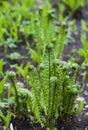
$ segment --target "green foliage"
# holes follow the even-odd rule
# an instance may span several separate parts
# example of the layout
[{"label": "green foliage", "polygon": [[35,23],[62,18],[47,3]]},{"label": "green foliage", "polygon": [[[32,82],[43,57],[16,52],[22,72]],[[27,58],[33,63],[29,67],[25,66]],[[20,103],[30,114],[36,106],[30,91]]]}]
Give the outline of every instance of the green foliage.
[{"label": "green foliage", "polygon": [[[13,72],[7,72],[6,76],[0,83],[2,87],[3,85],[1,96],[1,107],[8,106],[10,109],[10,105],[14,105],[14,113],[19,116],[23,116],[26,115],[30,117],[32,121],[35,121],[41,124],[42,127],[48,128],[52,130],[54,129],[55,121],[58,117],[59,118],[63,120],[68,120],[70,116],[74,116],[74,113],[78,115],[80,112],[82,108],[83,104],[83,102],[78,102],[78,108],[76,112],[74,108],[74,103],[78,94],[80,93],[81,89],[81,88],[79,84],[77,84],[77,79],[79,70],[79,66],[75,63],[68,62],[68,63],[64,61],[63,62],[55,58],[56,51],[55,53],[54,49],[53,44],[48,44],[43,52],[43,59],[41,65],[40,63],[36,69],[32,64],[31,66],[29,62],[24,68],[23,65],[22,65],[18,67],[16,66],[17,69],[19,74],[25,79],[27,84],[30,85],[30,89],[23,88],[19,85],[17,83],[15,79],[17,75]],[[8,88],[8,94],[7,99],[2,100],[2,94],[4,89],[4,85],[8,77],[11,82],[11,83]],[[29,77],[27,80],[27,76]],[[28,81],[29,79],[30,77],[30,81]],[[10,119],[11,115],[9,118]]]},{"label": "green foliage", "polygon": [[12,86],[14,90],[14,93],[15,97],[14,95],[15,101],[15,108],[18,113],[20,111],[19,106],[19,102],[17,89],[15,84],[14,79],[16,76],[17,75],[13,72],[9,72],[11,73],[8,73],[8,78],[9,78],[11,82],[11,86]]},{"label": "green foliage", "polygon": [[[43,57],[43,62],[41,63],[37,69],[32,66],[30,66],[29,70],[30,80],[30,84],[32,87],[32,103],[33,107],[32,110],[38,122],[45,126],[45,125],[51,129],[55,128],[54,127],[55,120],[58,116],[61,119],[67,119],[75,112],[74,109],[74,103],[76,98],[80,91],[80,86],[76,83],[78,74],[79,68],[77,64],[68,63],[64,62],[60,62],[59,60],[55,60],[55,58],[54,49],[52,45],[48,45],[45,50]],[[72,77],[71,74],[72,72],[74,72]],[[42,117],[44,116],[45,118]],[[42,114],[43,112],[43,116]]]},{"label": "green foliage", "polygon": [[[41,8],[40,8],[35,15],[36,16],[32,16],[32,20],[30,21],[32,21],[31,25],[33,28],[31,29],[35,31],[31,32],[33,33],[33,36],[35,40],[33,45],[31,48],[31,46],[27,47],[29,48],[29,53],[30,51],[32,60],[37,61],[39,63],[43,62],[42,61],[42,59],[43,51],[42,51],[45,47],[47,45],[51,43],[54,45],[54,49],[56,53],[55,56],[56,58],[60,58],[64,48],[64,44],[66,39],[67,34],[66,25],[66,23],[64,22],[60,24],[62,25],[58,26],[56,25],[55,20],[56,15],[55,14],[55,10],[50,8],[49,6],[45,6]],[[34,51],[33,47],[34,45],[35,46],[35,50]],[[27,44],[28,46],[28,41]]]},{"label": "green foliage", "polygon": [[[0,74],[1,78],[4,77],[0,82],[0,109],[7,108],[7,115],[4,115],[2,111],[0,111],[0,116],[2,120],[4,120],[7,130],[9,125],[10,119],[13,114],[12,113],[10,107],[12,104],[14,107],[13,112],[18,116],[22,116],[26,115],[30,117],[34,121],[40,123],[42,127],[44,127],[47,129],[53,130],[55,125],[55,121],[58,117],[63,120],[68,120],[70,116],[73,116],[73,114],[79,115],[83,106],[83,102],[81,101],[78,102],[78,108],[75,112],[74,103],[78,94],[82,90],[80,86],[77,82],[78,73],[79,71],[79,67],[77,64],[69,62],[68,63],[63,61],[57,60],[61,58],[65,43],[69,43],[70,39],[68,30],[66,22],[68,18],[64,19],[63,15],[64,11],[64,6],[59,4],[61,13],[57,16],[60,21],[60,25],[56,25],[58,21],[57,22],[57,17],[55,13],[55,10],[51,8],[49,1],[41,1],[42,4],[47,3],[44,6],[35,10],[35,0],[23,0],[25,1],[20,0],[16,1],[16,0],[11,1],[11,0],[7,1],[3,0],[5,1],[0,1],[0,46],[4,46],[6,50],[8,48],[6,47],[13,48],[17,47],[17,44],[25,40],[28,48],[31,55],[32,60],[36,61],[38,64],[36,68],[29,63],[24,67],[23,63],[20,66],[16,65],[15,67],[18,72],[18,76],[21,75],[27,85],[29,85],[29,88],[22,88],[22,86],[17,84],[16,78],[16,74],[13,72],[7,72],[6,76],[4,76],[3,71],[3,60],[0,60]],[[84,21],[82,21],[82,27],[83,27],[81,39],[83,47],[84,48],[79,50],[79,54],[84,57],[86,63],[88,63],[88,47],[87,43],[86,36],[87,27]],[[73,0],[71,1],[62,0],[70,9],[72,14],[80,7],[84,7],[85,1],[78,2]],[[20,57],[20,53],[15,52],[6,57],[10,58],[11,60],[15,60]],[[11,83],[7,88],[7,97],[3,98],[4,89],[7,79],[9,79]],[[29,44],[28,37],[31,36],[32,40],[32,44]],[[74,31],[73,23],[74,25],[74,20],[71,27]],[[34,49],[35,46],[35,51]]]},{"label": "green foliage", "polygon": [[15,53],[12,53],[6,56],[11,60],[17,60],[21,55],[17,52],[13,52]]},{"label": "green foliage", "polygon": [[84,104],[84,100],[80,100],[79,102],[78,100],[78,109],[76,113],[78,115],[79,115],[82,109]]},{"label": "green foliage", "polygon": [[[22,116],[26,114],[27,116],[28,110],[29,109],[31,109],[31,93],[28,89],[24,88],[22,88],[22,87],[17,85],[16,80],[15,82],[16,74],[13,72],[8,72],[8,77],[11,82],[11,85],[9,89],[8,90],[8,98],[7,102],[9,105],[9,103],[14,105],[14,109],[17,114]],[[11,96],[11,92],[13,95],[14,96]]]},{"label": "green foliage", "polygon": [[83,64],[87,66],[88,66],[88,43],[87,36],[88,30],[86,22],[82,20],[81,23],[82,27],[81,34],[81,39],[80,39],[82,44],[82,48],[79,49],[78,54],[83,57],[84,61],[84,63]]},{"label": "green foliage", "polygon": [[4,130],[7,130],[9,127],[10,119],[12,115],[12,112],[11,111],[7,111],[7,115],[4,115],[0,109],[0,117],[4,120],[5,124]]},{"label": "green foliage", "polygon": [[30,63],[28,62],[24,68],[23,64],[19,65],[21,66],[16,65],[15,68],[17,69],[18,73],[18,75],[21,75],[26,82],[27,85],[29,82],[29,78],[28,74],[29,74],[28,70]]},{"label": "green foliage", "polygon": [[[28,27],[29,27],[30,15],[31,13],[33,8],[34,9],[33,12],[35,9],[34,10],[35,6],[35,0],[26,0],[22,1],[20,0],[16,1],[15,0],[11,1],[0,1],[1,2],[0,7],[0,19],[1,17],[0,24],[0,46],[4,46],[6,50],[7,47],[15,47],[19,44],[18,43],[22,42],[22,39],[23,33],[25,33],[24,35],[26,35],[28,36],[29,32],[30,34]],[[23,32],[20,31],[23,30]],[[31,9],[31,12],[30,11]]]},{"label": "green foliage", "polygon": [[63,1],[67,6],[67,8],[68,6],[72,13],[73,13],[80,8],[83,8],[87,2],[87,0],[79,0],[81,1],[77,0],[63,0]]},{"label": "green foliage", "polygon": [[65,9],[64,5],[60,2],[57,2],[60,13],[58,13],[58,18],[60,22],[63,22],[64,18],[63,14],[64,14]]},{"label": "green foliage", "polygon": [[16,48],[17,46],[15,43],[17,42],[15,38],[9,37],[11,38],[7,38],[7,40],[5,42],[5,46],[9,47],[10,48]]}]

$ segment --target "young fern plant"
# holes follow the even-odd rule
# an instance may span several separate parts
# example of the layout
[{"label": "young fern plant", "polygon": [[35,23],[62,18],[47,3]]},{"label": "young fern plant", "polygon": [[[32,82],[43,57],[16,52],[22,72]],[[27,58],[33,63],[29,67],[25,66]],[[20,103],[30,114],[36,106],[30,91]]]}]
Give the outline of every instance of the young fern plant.
[{"label": "young fern plant", "polygon": [[58,117],[62,119],[69,119],[69,116],[72,116],[74,113],[74,103],[78,94],[80,93],[80,85],[76,83],[79,69],[79,67],[75,62],[74,64],[70,63],[62,62],[57,59],[55,59],[55,55],[53,45],[51,44],[46,46],[43,56],[43,60],[41,64],[39,65],[37,69],[31,65],[30,65],[29,69],[30,83],[32,94],[32,110],[37,121],[41,123],[41,125],[47,127],[45,128],[50,128],[50,130],[52,130],[54,129],[55,121]]},{"label": "young fern plant", "polygon": [[49,6],[44,6],[44,7],[39,9],[37,12],[35,17],[32,17],[32,25],[34,29],[33,36],[35,39],[35,43],[37,44],[34,44],[35,48],[35,50],[31,48],[34,48],[30,46],[29,47],[29,52],[30,50],[32,60],[37,61],[39,63],[41,63],[43,58],[42,55],[43,57],[43,51],[42,51],[45,47],[47,45],[51,43],[53,43],[56,54],[57,59],[58,58],[60,57],[62,53],[64,48],[64,44],[66,39],[67,34],[66,25],[64,22],[59,26],[56,25],[55,20],[55,10],[50,8]]},{"label": "young fern plant", "polygon": [[[15,105],[14,106],[14,111],[19,117],[19,115],[22,116],[26,115],[28,113],[29,105],[31,101],[31,93],[28,89],[24,88],[20,87],[22,86],[17,85],[17,82],[15,80],[16,76],[15,72],[12,71],[7,73],[9,79],[11,83],[11,84],[8,90],[8,97],[7,101],[8,103],[10,99],[11,100],[11,104]],[[30,106],[31,108],[31,105]]]}]

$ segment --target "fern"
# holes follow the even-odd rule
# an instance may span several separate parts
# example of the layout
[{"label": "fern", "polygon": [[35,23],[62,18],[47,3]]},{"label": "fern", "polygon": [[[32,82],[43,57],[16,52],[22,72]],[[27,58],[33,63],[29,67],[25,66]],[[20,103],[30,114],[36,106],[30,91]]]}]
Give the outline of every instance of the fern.
[{"label": "fern", "polygon": [[15,104],[16,102],[15,107],[15,108],[17,112],[20,112],[19,102],[18,93],[16,85],[14,81],[14,78],[16,78],[16,74],[12,71],[12,72],[9,73],[8,71],[8,78],[10,79],[12,87],[13,87],[15,96],[14,95],[15,99]]},{"label": "fern", "polygon": [[55,56],[56,58],[60,58],[62,53],[64,49],[65,42],[67,35],[66,26],[67,25],[63,22],[59,28],[58,34],[56,38],[56,42],[55,45],[56,43],[55,48]]},{"label": "fern", "polygon": [[[38,69],[37,69],[32,66],[31,65],[29,71],[30,79],[30,83],[32,91],[32,101],[33,111],[37,120],[38,121],[44,125],[45,125],[51,129],[55,128],[54,127],[55,119],[58,117],[64,119],[68,119],[69,116],[73,115],[74,111],[74,103],[77,96],[80,91],[80,86],[77,84],[76,84],[78,73],[79,68],[77,64],[63,62],[59,61],[61,60],[55,59],[54,49],[52,44],[48,45],[47,45],[44,51],[43,58],[43,62],[39,65]],[[71,74],[72,72],[73,74],[73,76],[71,76]],[[74,69],[74,73],[73,73],[73,69]],[[43,117],[44,115],[45,119]]]},{"label": "fern", "polygon": [[32,95],[33,93],[32,100],[32,104],[33,104],[32,108],[35,116],[38,121],[42,124],[43,124],[43,122],[41,112],[41,107],[39,99],[40,101],[40,93],[39,95],[40,90],[40,86],[38,78],[38,76],[37,72],[33,66],[30,66],[29,71],[30,69],[30,84],[32,87]]},{"label": "fern", "polygon": [[[42,84],[47,88],[45,88],[46,92],[45,91],[46,95],[46,102],[49,104],[47,104],[46,108],[48,108],[47,114],[48,112],[49,114],[50,106],[50,78],[52,74],[53,76],[53,64],[54,56],[52,48],[54,46],[50,45],[49,46],[48,45],[44,54],[43,63],[45,67],[45,71],[43,73],[43,80],[47,81]],[[48,103],[47,101],[47,99],[49,99]]]},{"label": "fern", "polygon": [[80,100],[79,102],[78,100],[78,108],[76,114],[79,115],[82,109],[84,104],[84,100]]},{"label": "fern", "polygon": [[33,60],[39,62],[37,63],[41,63],[43,60],[43,51],[42,51],[45,47],[46,46],[50,44],[51,43],[53,44],[55,52],[56,52],[55,55],[56,58],[60,58],[64,48],[65,41],[67,36],[66,25],[63,21],[63,23],[61,23],[61,26],[57,26],[54,19],[56,17],[55,12],[55,10],[50,8],[49,6],[45,6],[43,7],[38,10],[36,15],[32,18],[33,22],[32,24],[33,24],[34,29],[33,36],[35,39],[35,45],[34,43],[35,47],[35,50],[31,49],[34,47],[30,46],[29,48],[30,54],[31,52],[31,57]]}]

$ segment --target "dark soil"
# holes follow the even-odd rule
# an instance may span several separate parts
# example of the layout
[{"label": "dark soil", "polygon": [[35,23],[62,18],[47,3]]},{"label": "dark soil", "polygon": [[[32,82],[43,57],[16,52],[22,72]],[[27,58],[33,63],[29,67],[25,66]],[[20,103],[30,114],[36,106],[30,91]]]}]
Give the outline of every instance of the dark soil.
[{"label": "dark soil", "polygon": [[[0,51],[0,59],[3,59],[5,63],[4,67],[4,71],[9,70],[11,70],[11,66],[15,64],[21,65],[19,64],[23,63],[26,64],[29,60],[30,62],[30,56],[26,48],[26,45],[24,44],[19,44],[18,47],[13,49],[12,47],[12,49],[10,48],[9,47],[5,53],[4,50],[1,46]],[[15,52],[17,52],[22,56],[18,57],[20,58],[16,60],[12,60],[6,56],[12,53]]]},{"label": "dark soil", "polygon": [[[25,44],[19,44],[17,48],[13,49],[8,49],[6,53],[5,53],[3,48],[1,46],[0,49],[0,59],[3,59],[4,60],[6,64],[4,66],[4,71],[13,70],[12,65],[17,64],[23,63],[25,64],[30,61],[31,63],[30,55],[27,49]],[[86,115],[86,112],[88,112],[88,107],[86,108],[85,106],[88,105],[88,87],[87,88],[88,80],[88,75],[87,78],[85,82],[85,84],[86,84],[83,92],[81,96],[85,98],[85,103],[84,107],[79,117],[73,119],[68,122],[57,121],[56,124],[56,128],[57,126],[58,130],[88,130],[88,115]],[[78,12],[74,14],[75,15],[71,18],[74,19],[74,18],[76,19],[77,31],[77,32],[73,37],[75,41],[71,44],[67,45],[64,50],[63,58],[64,60],[68,60],[69,58],[69,54],[71,58],[72,57],[75,55],[72,53],[72,49],[78,49],[82,46],[80,42],[80,37],[81,23],[81,19],[87,20],[86,21],[88,24],[88,5],[86,5],[85,8]],[[11,121],[13,124],[15,130],[42,130],[38,124],[36,125],[31,124],[30,120],[26,117],[24,118],[18,119],[20,118],[12,119]],[[11,61],[8,57],[7,59],[6,55],[11,53],[12,52],[18,52],[22,55],[21,56],[18,60],[13,60]],[[55,8],[57,7],[55,6],[54,6]],[[1,127],[0,130],[2,130]],[[86,92],[87,94],[85,94]]]}]

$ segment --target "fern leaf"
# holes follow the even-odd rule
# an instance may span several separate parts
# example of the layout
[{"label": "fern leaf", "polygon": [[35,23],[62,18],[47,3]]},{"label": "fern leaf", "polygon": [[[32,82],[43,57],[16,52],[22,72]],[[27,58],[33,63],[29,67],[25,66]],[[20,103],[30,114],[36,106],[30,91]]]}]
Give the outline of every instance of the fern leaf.
[{"label": "fern leaf", "polygon": [[32,87],[32,104],[33,104],[32,108],[34,113],[37,120],[42,124],[43,120],[42,122],[41,110],[40,99],[40,92],[39,94],[40,90],[40,86],[39,82],[38,78],[39,79],[36,69],[32,66],[30,66],[30,71],[29,69],[30,77],[30,82],[31,80],[30,84]]},{"label": "fern leaf", "polygon": [[[41,84],[42,88],[44,88],[43,95],[44,97],[45,95],[45,101],[46,109],[48,109],[44,111],[46,112],[47,110],[47,113],[45,114],[48,114],[50,106],[50,78],[53,73],[53,64],[54,56],[52,47],[54,46],[51,45],[47,46],[47,47],[45,51],[43,59],[44,69],[42,72],[41,74],[40,72],[41,78],[40,76]],[[48,102],[47,100],[48,98]]]}]

